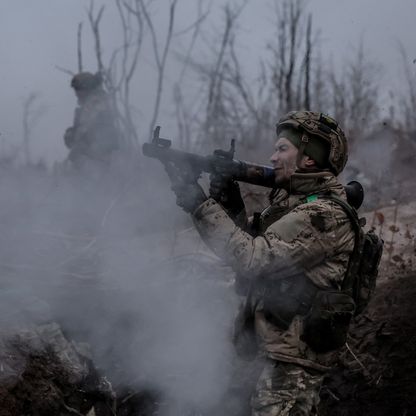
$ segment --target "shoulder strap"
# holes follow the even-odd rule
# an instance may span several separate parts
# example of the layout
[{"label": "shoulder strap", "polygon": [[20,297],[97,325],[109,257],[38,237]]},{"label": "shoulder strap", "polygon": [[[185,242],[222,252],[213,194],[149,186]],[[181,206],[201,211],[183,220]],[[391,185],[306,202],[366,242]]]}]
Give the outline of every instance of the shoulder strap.
[{"label": "shoulder strap", "polygon": [[356,210],[352,207],[345,201],[336,195],[332,194],[325,194],[317,196],[321,199],[327,199],[334,202],[343,208],[344,212],[346,213],[350,220],[354,230],[355,234],[355,239],[353,251],[349,261],[346,273],[343,281],[341,287],[342,291],[352,292],[353,285],[355,277],[358,271],[360,260],[360,253],[362,249],[362,245],[364,240],[362,237],[362,230],[359,218]]}]

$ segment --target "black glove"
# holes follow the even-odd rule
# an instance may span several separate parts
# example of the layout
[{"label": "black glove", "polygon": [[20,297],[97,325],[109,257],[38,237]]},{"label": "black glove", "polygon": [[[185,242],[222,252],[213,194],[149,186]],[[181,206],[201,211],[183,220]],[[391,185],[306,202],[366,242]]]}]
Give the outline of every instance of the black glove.
[{"label": "black glove", "polygon": [[233,180],[230,176],[222,173],[214,173],[210,175],[210,184],[209,193],[211,197],[222,205],[227,211],[231,216],[236,216],[244,210],[245,210],[244,202],[241,195],[240,188],[237,182]]},{"label": "black glove", "polygon": [[68,149],[72,149],[74,146],[75,142],[74,138],[74,134],[75,132],[73,127],[68,127],[70,128],[67,128],[64,134],[64,142],[66,146]]},{"label": "black glove", "polygon": [[169,162],[165,164],[166,173],[167,172],[172,184],[171,188],[174,192],[176,196],[176,204],[184,210],[185,212],[190,213],[194,212],[197,207],[207,200],[207,197],[202,188],[198,183],[196,178],[189,174],[176,168],[177,167]]},{"label": "black glove", "polygon": [[191,184],[186,183],[182,183],[172,184],[171,190],[172,189],[176,195],[176,204],[183,209],[186,213],[193,213],[197,207],[207,200],[207,198],[203,190],[199,184],[196,182]]}]

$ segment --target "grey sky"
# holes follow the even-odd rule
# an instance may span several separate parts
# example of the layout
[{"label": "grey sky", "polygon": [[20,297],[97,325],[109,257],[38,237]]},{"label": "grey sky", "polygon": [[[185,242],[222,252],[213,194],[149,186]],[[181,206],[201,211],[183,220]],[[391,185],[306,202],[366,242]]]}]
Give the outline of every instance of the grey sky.
[{"label": "grey sky", "polygon": [[[96,70],[95,60],[86,56],[92,52],[85,10],[89,3],[85,0],[0,0],[0,45],[1,55],[0,76],[1,88],[0,111],[0,136],[8,143],[20,144],[22,133],[21,123],[22,115],[22,103],[29,93],[35,91],[41,94],[39,102],[47,106],[47,111],[34,131],[33,138],[35,156],[43,155],[50,162],[64,158],[66,153],[62,140],[63,132],[71,123],[75,99],[68,85],[70,77],[56,69],[56,65],[75,70],[76,66],[76,31],[78,22],[85,21],[84,59],[87,67]],[[402,41],[411,62],[416,56],[413,30],[416,5],[415,0],[351,0],[347,2],[332,0],[311,0],[307,3],[313,13],[314,23],[321,31],[323,53],[332,59],[335,66],[341,66],[344,58],[359,44],[360,37],[363,37],[370,57],[383,66],[385,71],[383,79],[386,91],[399,87],[403,77],[397,43]],[[271,0],[249,0],[241,18],[240,53],[249,73],[256,68],[256,64],[265,53],[265,44],[273,35],[274,28],[271,22]],[[147,116],[147,107],[152,99],[152,89],[146,89],[153,81],[153,65],[149,49],[141,56],[145,59],[138,72],[141,81],[137,88],[137,105],[141,111],[141,122],[145,123]],[[118,42],[114,14],[114,2],[110,0],[96,0],[96,6],[105,3],[107,7],[102,24],[104,51],[107,55]],[[196,0],[179,0],[177,23],[178,31],[193,22]],[[175,80],[177,63],[171,59],[168,69],[161,121],[168,124],[171,110],[169,83]],[[154,5],[155,19],[163,29],[166,18],[167,0],[156,0]],[[213,0],[213,17],[219,16],[219,10],[226,0]],[[219,24],[212,18],[209,25],[213,33]]]}]

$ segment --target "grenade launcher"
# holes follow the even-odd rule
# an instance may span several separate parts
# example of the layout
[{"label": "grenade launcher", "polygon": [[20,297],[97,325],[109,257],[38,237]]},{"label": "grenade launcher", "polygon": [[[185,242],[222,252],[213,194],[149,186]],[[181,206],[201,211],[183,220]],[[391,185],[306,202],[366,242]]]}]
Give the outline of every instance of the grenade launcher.
[{"label": "grenade launcher", "polygon": [[[236,181],[238,181],[269,188],[275,188],[275,174],[272,167],[234,159],[235,149],[235,139],[231,140],[231,145],[228,151],[220,149],[214,150],[212,155],[204,156],[171,148],[172,141],[160,137],[160,126],[157,126],[154,131],[151,143],[144,143],[142,147],[143,154],[148,157],[160,160],[163,164],[168,163],[172,163],[180,169],[187,170],[190,177],[197,178],[204,172],[209,173],[216,173],[220,172],[231,177]],[[353,181],[348,183],[345,187],[349,204],[357,209],[362,205],[364,194],[363,189],[359,182]]]}]

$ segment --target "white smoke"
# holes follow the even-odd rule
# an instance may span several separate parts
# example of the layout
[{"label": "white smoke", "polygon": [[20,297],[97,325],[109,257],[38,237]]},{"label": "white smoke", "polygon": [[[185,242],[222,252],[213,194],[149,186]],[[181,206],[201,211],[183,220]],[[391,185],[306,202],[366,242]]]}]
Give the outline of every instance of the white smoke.
[{"label": "white smoke", "polygon": [[73,174],[50,174],[30,168],[3,170],[0,185],[0,268],[2,272],[2,291],[13,295],[11,303],[3,306],[9,310],[27,305],[28,314],[35,318],[45,312],[60,324],[69,336],[90,345],[95,365],[118,387],[126,385],[139,389],[156,391],[168,401],[205,410],[218,402],[226,391],[233,354],[230,338],[232,320],[236,309],[236,300],[228,284],[230,272],[207,253],[202,253],[199,238],[188,231],[177,236],[177,230],[190,228],[190,220],[176,205],[165,174],[156,161],[152,161],[144,168],[118,176],[105,175],[95,179]]}]

